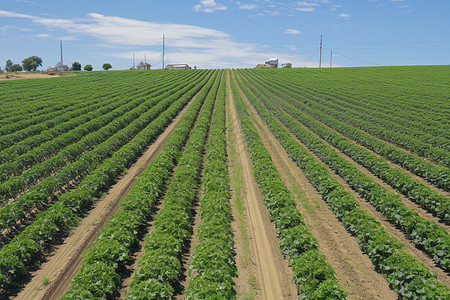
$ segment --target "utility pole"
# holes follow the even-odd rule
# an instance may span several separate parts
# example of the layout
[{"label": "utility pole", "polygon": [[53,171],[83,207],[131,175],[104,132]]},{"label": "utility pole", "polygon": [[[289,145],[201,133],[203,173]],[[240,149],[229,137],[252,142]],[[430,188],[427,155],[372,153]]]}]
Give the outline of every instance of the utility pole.
[{"label": "utility pole", "polygon": [[61,65],[63,65],[63,55],[62,44],[62,40],[60,40],[60,44],[61,58]]},{"label": "utility pole", "polygon": [[330,68],[332,68],[332,61],[333,53],[331,49],[330,55],[331,53],[330,60]]},{"label": "utility pole", "polygon": [[135,70],[135,56],[133,52],[133,70]]},{"label": "utility pole", "polygon": [[322,49],[322,36],[321,34],[320,45],[320,53],[319,64],[319,68],[321,68],[321,63]]},{"label": "utility pole", "polygon": [[163,48],[162,63],[162,69],[164,69],[164,65],[166,64],[164,64],[165,48],[165,36],[163,33]]}]

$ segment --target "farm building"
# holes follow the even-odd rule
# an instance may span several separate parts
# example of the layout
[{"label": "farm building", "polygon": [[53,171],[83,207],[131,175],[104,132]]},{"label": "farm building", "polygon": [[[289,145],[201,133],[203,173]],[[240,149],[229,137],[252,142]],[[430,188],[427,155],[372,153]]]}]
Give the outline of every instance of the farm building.
[{"label": "farm building", "polygon": [[269,64],[258,64],[256,67],[256,69],[269,68],[273,68],[273,66]]},{"label": "farm building", "polygon": [[171,65],[167,65],[165,69],[168,70],[189,70],[192,68],[187,64],[169,64]]},{"label": "farm building", "polygon": [[56,67],[49,67],[49,71],[52,72],[57,72],[70,71],[70,69],[66,64],[65,66],[62,62],[58,62],[55,66]]},{"label": "farm building", "polygon": [[269,60],[264,63],[272,66],[272,68],[278,68],[279,62],[278,58],[270,58]]},{"label": "farm building", "polygon": [[255,67],[258,69],[265,68],[278,68],[279,62],[278,58],[271,58],[263,64],[259,64]]},{"label": "farm building", "polygon": [[145,63],[141,61],[136,67],[137,70],[150,70],[151,66],[149,63]]}]

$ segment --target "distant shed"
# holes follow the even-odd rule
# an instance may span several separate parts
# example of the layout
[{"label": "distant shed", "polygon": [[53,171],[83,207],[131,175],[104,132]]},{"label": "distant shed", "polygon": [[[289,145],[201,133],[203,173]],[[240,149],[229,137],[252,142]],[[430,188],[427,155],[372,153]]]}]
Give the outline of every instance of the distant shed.
[{"label": "distant shed", "polygon": [[167,65],[165,69],[168,70],[189,70],[192,68],[187,64],[169,64],[171,65]]},{"label": "distant shed", "polygon": [[278,58],[271,58],[266,62],[264,63],[272,66],[272,68],[278,68],[279,62]]},{"label": "distant shed", "polygon": [[53,68],[49,67],[49,71],[54,72],[59,72],[70,71],[70,69],[66,64],[65,66],[62,62],[58,62]]},{"label": "distant shed", "polygon": [[145,63],[141,61],[136,67],[137,70],[150,70],[151,66],[150,64],[146,63]]}]

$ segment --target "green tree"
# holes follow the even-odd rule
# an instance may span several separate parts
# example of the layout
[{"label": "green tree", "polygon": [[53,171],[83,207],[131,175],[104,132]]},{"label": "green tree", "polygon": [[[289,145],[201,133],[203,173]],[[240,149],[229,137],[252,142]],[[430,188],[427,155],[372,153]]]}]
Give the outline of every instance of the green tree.
[{"label": "green tree", "polygon": [[101,67],[105,70],[108,70],[112,68],[111,64],[107,63],[103,64],[103,67]]},{"label": "green tree", "polygon": [[37,56],[32,56],[27,58],[22,61],[23,69],[27,71],[36,71],[36,69],[40,66],[42,66],[42,58],[41,58]]},{"label": "green tree", "polygon": [[81,71],[81,64],[78,62],[74,62],[72,65],[72,70],[75,71]]},{"label": "green tree", "polygon": [[5,69],[6,73],[7,71],[8,73],[13,65],[12,61],[9,59],[6,61]]},{"label": "green tree", "polygon": [[85,71],[92,71],[93,69],[92,65],[88,64],[90,65],[86,65],[84,68]]},{"label": "green tree", "polygon": [[14,66],[13,64],[9,70],[11,72],[19,72],[23,70],[22,66],[18,64],[14,64]]}]

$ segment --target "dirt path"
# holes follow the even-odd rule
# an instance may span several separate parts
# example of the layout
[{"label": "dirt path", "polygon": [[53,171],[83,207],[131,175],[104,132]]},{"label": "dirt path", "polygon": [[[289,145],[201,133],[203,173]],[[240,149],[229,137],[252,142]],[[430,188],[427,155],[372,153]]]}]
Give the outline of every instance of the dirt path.
[{"label": "dirt path", "polygon": [[[408,240],[403,232],[402,232],[389,222],[383,214],[379,212],[367,201],[361,198],[358,193],[353,190],[348,184],[327,165],[322,163],[320,159],[313,153],[300,141],[291,133],[291,136],[299,143],[319,162],[325,166],[333,178],[337,180],[344,188],[348,192],[358,201],[362,209],[366,210],[367,212],[380,221],[382,227],[395,238],[405,245],[404,251],[415,257],[426,265],[432,272],[436,273],[439,281],[450,287],[450,277],[442,269],[438,267],[430,257],[422,251],[416,248],[412,241]],[[284,126],[279,120],[278,122],[283,126]]]},{"label": "dirt path", "polygon": [[226,121],[227,119],[227,143],[228,165],[231,182],[230,181],[231,195],[231,224],[234,235],[234,248],[237,271],[238,276],[235,279],[237,295],[238,299],[254,299],[257,293],[256,270],[256,264],[250,250],[249,234],[247,230],[248,226],[248,215],[243,202],[243,183],[242,166],[240,163],[238,153],[235,152],[236,146],[236,139],[233,130],[232,121],[230,113],[230,101],[227,97]]},{"label": "dirt path", "polygon": [[382,275],[376,272],[368,256],[362,253],[355,238],[348,233],[321,196],[311,184],[297,165],[290,157],[245,97],[243,96],[261,138],[266,148],[269,152],[284,182],[295,198],[298,207],[308,227],[319,242],[320,251],[327,257],[327,261],[333,268],[340,283],[349,294],[348,299],[395,299],[398,295],[390,289],[389,285]]},{"label": "dirt path", "polygon": [[[361,165],[350,157],[345,154],[339,149],[335,147],[326,141],[299,121],[296,122],[310,133],[319,139],[334,150],[339,156],[343,158],[348,162],[354,165],[360,171],[366,175],[378,184],[382,186],[387,189],[391,193],[398,194],[402,201],[405,206],[416,211],[420,216],[428,220],[437,224],[447,230],[447,232],[450,232],[450,226],[444,224],[439,218],[434,216],[414,202],[409,199],[405,196],[396,190],[391,186],[375,175],[369,170],[365,167]],[[322,123],[325,127],[327,126]],[[376,155],[373,151],[372,153]],[[429,186],[429,184],[426,185]]]},{"label": "dirt path", "polygon": [[77,76],[77,74],[71,73],[60,73],[56,72],[54,75],[50,75],[47,73],[38,73],[18,72],[10,72],[8,73],[3,73],[0,77],[0,81],[6,81],[24,79],[48,78],[54,78],[72,76]]},{"label": "dirt path", "polygon": [[[163,146],[181,120],[182,115],[186,112],[193,100],[192,99],[168,127],[127,172],[110,190],[106,195],[96,202],[95,206],[65,241],[64,244],[57,246],[48,259],[39,270],[32,274],[32,279],[17,296],[16,299],[56,299],[62,296],[70,287],[70,280],[77,272],[83,260],[81,255],[83,251],[91,247],[97,236],[98,231],[103,228],[109,219],[116,213],[120,206],[121,201],[135,184],[147,166]],[[50,282],[45,286],[43,282]]]},{"label": "dirt path", "polygon": [[[248,213],[249,221],[250,231],[252,253],[255,257],[256,269],[256,278],[260,292],[257,298],[266,299],[295,299],[297,294],[296,289],[292,281],[292,274],[289,274],[289,270],[287,262],[282,256],[278,246],[279,243],[274,225],[270,221],[268,213],[262,201],[262,196],[259,191],[256,183],[253,178],[251,160],[245,146],[245,141],[238,122],[237,113],[233,103],[229,106],[232,121],[231,125],[236,139],[235,150],[239,157],[239,161],[242,166],[243,176],[244,202]],[[233,102],[229,86],[229,75],[227,78],[227,84],[230,96],[227,100]]]},{"label": "dirt path", "polygon": [[[432,190],[446,197],[450,197],[450,193],[439,187],[429,182],[425,179],[411,172],[405,168],[400,165],[393,162],[387,159],[376,153],[372,150],[341,134],[334,129],[319,120],[316,120],[321,123],[321,125],[330,130],[334,132],[338,135],[340,135],[346,138],[351,142],[363,148],[371,153],[377,157],[385,159],[386,163],[393,168],[399,169],[403,172],[408,175],[413,179],[416,180],[425,185]],[[318,136],[308,128],[299,122],[302,126],[308,130],[313,134]],[[413,153],[411,153],[406,150],[402,148],[399,148],[400,149],[418,157],[419,157]],[[324,141],[332,147],[337,151],[340,152],[339,150],[330,144],[328,142]],[[429,162],[434,163],[425,158],[421,157],[421,158]],[[399,147],[391,143],[391,145],[398,148]],[[389,143],[383,140],[381,141],[385,142],[389,144]]]}]

